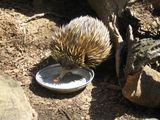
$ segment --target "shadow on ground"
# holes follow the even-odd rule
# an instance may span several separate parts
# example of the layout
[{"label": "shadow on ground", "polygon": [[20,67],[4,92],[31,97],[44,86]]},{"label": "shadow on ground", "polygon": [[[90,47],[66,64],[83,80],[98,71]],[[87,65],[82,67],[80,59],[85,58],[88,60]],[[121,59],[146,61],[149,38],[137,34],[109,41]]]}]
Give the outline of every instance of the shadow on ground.
[{"label": "shadow on ground", "polygon": [[[122,96],[121,91],[119,91],[115,89],[110,89],[106,86],[108,86],[108,84],[118,85],[118,83],[116,81],[115,73],[113,67],[114,65],[112,61],[109,61],[101,65],[96,72],[97,76],[96,76],[94,81],[93,84],[95,86],[92,90],[92,98],[90,110],[91,119],[94,120],[114,120],[115,118],[126,119],[132,119],[130,120],[137,118],[141,119],[146,118],[155,118],[159,119],[160,118],[159,109],[157,109],[147,108],[142,106],[136,105],[132,103],[126,99]],[[131,117],[134,116],[135,118]]]},{"label": "shadow on ground", "polygon": [[[61,94],[59,93],[54,92],[47,89],[44,89],[44,87],[40,86],[36,81],[34,77],[33,78],[29,88],[34,94],[39,96],[47,98],[62,99],[70,98],[74,97],[82,92],[84,89],[81,90],[76,92],[64,94],[62,92]],[[51,57],[49,57],[45,59],[41,61],[41,62],[34,66],[30,72],[32,73],[32,76],[35,76],[37,72],[43,68],[53,64],[56,64],[56,60],[55,62]]]},{"label": "shadow on ground", "polygon": [[[122,115],[124,120],[125,115],[127,120],[129,117],[130,114],[130,119],[133,119],[132,116],[142,119],[145,118],[155,118],[159,119],[160,117],[159,113],[159,109],[155,109],[143,107],[141,106],[135,105],[130,102],[123,97],[120,91],[113,89],[108,89],[108,84],[118,85],[118,83],[116,80],[115,73],[113,68],[114,64],[111,59],[108,62],[104,63],[99,67],[95,70],[96,75],[93,82],[94,88],[93,88],[91,93],[92,97],[91,104],[89,110],[89,114],[92,120],[107,120],[113,120],[116,118],[121,118]],[[32,92],[36,95],[46,98],[51,98],[62,100],[62,99],[71,98],[75,97],[81,93],[84,89],[74,93],[66,94],[53,93],[52,91],[45,89],[38,84],[35,80],[34,77],[29,87]],[[50,57],[42,61],[33,68],[31,72],[35,75],[39,70],[49,65],[57,63]]]}]

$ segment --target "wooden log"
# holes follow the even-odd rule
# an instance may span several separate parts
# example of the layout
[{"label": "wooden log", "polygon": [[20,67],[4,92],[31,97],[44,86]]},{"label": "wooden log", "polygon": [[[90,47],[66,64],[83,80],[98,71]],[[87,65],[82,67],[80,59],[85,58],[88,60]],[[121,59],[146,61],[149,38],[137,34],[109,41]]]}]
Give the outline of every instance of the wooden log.
[{"label": "wooden log", "polygon": [[0,70],[0,120],[37,120],[37,115],[35,111],[34,111],[30,105],[26,96],[25,95],[23,90],[18,82],[14,80],[9,76],[5,74],[3,74]]}]

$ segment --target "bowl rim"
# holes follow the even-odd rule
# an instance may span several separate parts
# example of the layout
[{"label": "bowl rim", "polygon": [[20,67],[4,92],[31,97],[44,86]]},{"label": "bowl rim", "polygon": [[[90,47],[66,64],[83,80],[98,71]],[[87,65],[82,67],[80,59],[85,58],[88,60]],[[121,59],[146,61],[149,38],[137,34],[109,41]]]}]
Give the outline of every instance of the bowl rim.
[{"label": "bowl rim", "polygon": [[55,85],[52,85],[52,87],[47,85],[48,84],[43,84],[46,82],[41,82],[41,79],[40,81],[38,77],[42,71],[44,71],[49,68],[54,67],[63,67],[61,65],[57,63],[58,64],[53,64],[43,68],[36,73],[35,78],[38,83],[42,86],[51,90],[59,91],[60,89],[60,91],[63,90],[68,90],[77,89],[77,90],[81,88],[83,88],[92,81],[95,75],[94,70],[87,68],[81,68],[85,70],[87,70],[90,74],[91,72],[90,78],[91,79],[89,79],[85,82],[86,83],[77,87],[67,88],[54,88]]}]

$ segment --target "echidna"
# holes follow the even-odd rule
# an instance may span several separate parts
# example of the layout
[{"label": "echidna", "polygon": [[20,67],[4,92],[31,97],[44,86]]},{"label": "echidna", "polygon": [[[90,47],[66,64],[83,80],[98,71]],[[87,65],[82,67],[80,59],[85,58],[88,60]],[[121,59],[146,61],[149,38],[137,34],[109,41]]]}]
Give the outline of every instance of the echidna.
[{"label": "echidna", "polygon": [[83,16],[85,17],[81,17],[73,19],[70,23],[66,25],[61,27],[59,31],[54,33],[53,38],[52,36],[53,39],[50,45],[51,53],[53,58],[62,65],[62,72],[60,76],[61,79],[67,71],[72,69],[80,67],[81,68],[94,68],[108,58],[111,52],[112,44],[111,46],[109,31],[105,25],[99,20],[88,16]]}]

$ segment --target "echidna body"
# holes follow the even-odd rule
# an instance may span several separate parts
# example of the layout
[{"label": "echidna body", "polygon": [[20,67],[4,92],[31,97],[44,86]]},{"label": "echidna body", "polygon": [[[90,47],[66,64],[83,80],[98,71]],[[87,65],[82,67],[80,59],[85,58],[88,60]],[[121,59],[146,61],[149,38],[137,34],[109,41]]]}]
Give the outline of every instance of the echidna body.
[{"label": "echidna body", "polygon": [[60,28],[60,31],[54,33],[52,43],[51,41],[51,45],[52,57],[58,62],[66,69],[71,69],[77,67],[88,68],[92,68],[98,65],[108,58],[111,52],[112,45],[111,44],[110,39],[109,32],[105,25],[100,21],[97,19],[87,16],[83,17],[81,17],[73,19],[70,23]]}]

